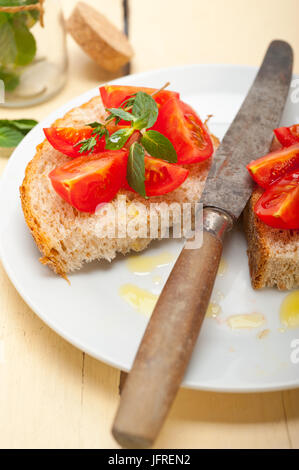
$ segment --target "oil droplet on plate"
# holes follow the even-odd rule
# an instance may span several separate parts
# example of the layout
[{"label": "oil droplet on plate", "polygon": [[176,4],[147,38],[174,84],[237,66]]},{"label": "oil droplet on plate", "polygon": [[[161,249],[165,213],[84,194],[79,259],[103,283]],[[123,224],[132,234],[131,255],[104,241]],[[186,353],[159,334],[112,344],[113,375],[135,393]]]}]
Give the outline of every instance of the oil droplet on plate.
[{"label": "oil droplet on plate", "polygon": [[283,325],[288,328],[299,328],[299,290],[292,292],[285,297],[282,303],[280,311],[280,319]]},{"label": "oil droplet on plate", "polygon": [[218,303],[211,302],[208,307],[206,314],[206,317],[211,318],[215,318],[220,314],[222,310],[220,306],[220,305],[216,304]]},{"label": "oil droplet on plate", "polygon": [[285,333],[286,332],[286,328],[280,328],[277,330],[281,333]]},{"label": "oil droplet on plate", "polygon": [[218,274],[219,276],[223,276],[226,272],[228,268],[228,266],[227,261],[223,258],[221,258],[218,270]]},{"label": "oil droplet on plate", "polygon": [[216,297],[215,295],[216,300],[220,302],[220,301],[224,300],[225,296],[224,296],[223,292],[221,292],[220,290],[216,292]]},{"label": "oil droplet on plate", "polygon": [[258,313],[254,313],[250,314],[247,314],[233,315],[227,318],[227,324],[233,329],[252,329],[257,328],[263,325],[265,321],[265,319],[263,315]]},{"label": "oil droplet on plate", "polygon": [[162,276],[156,275],[158,276],[153,276],[152,280],[154,284],[158,285],[162,283],[163,279],[162,280]]},{"label": "oil droplet on plate", "polygon": [[158,295],[153,294],[146,290],[132,284],[125,284],[120,287],[119,291],[119,295],[134,308],[139,312],[146,315],[151,315],[157,301]]},{"label": "oil droplet on plate", "polygon": [[151,272],[157,267],[168,265],[174,259],[174,255],[168,252],[165,252],[158,255],[151,256],[147,255],[132,256],[128,258],[126,262],[129,270],[136,274],[146,274]]},{"label": "oil droplet on plate", "polygon": [[260,339],[262,339],[266,337],[267,337],[270,332],[270,330],[269,329],[266,329],[262,330],[262,331],[258,333],[257,337]]}]

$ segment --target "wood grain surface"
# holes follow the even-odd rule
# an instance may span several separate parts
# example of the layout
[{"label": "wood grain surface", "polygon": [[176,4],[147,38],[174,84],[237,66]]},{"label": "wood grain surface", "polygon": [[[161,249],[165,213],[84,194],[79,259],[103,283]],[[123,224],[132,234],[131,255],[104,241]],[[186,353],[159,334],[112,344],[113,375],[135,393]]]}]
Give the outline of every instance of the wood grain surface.
[{"label": "wood grain surface", "polygon": [[[110,431],[118,400],[119,371],[84,354],[69,344],[48,328],[25,304],[9,281],[0,264],[0,448],[117,448]],[[191,63],[220,62],[258,65],[271,38],[279,38],[289,40],[296,51],[295,72],[299,73],[299,54],[298,31],[299,1],[295,0],[253,0],[249,2],[237,0],[183,0],[151,0],[150,8],[147,0],[129,0],[130,40],[136,52],[132,65],[132,73],[172,65]],[[156,444],[160,448],[299,448],[299,390],[259,394],[219,394],[181,389]],[[40,119],[70,99],[88,89],[118,76],[102,70],[86,56],[70,36],[68,46],[70,61],[69,79],[63,91],[49,102],[32,108],[16,110],[0,110],[0,118],[29,117]],[[97,8],[119,27],[123,28],[123,6],[121,0],[85,0]],[[62,0],[63,8],[67,17],[75,4],[75,0]],[[0,171],[5,167],[6,160],[0,158]]]}]

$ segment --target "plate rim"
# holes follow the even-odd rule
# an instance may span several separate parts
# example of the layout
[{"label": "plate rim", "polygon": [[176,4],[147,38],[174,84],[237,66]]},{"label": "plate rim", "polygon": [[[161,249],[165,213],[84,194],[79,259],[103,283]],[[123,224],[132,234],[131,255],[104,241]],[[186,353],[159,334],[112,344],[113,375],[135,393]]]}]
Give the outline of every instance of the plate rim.
[{"label": "plate rim", "polygon": [[[34,129],[43,127],[45,121],[54,121],[58,114],[65,113],[77,106],[73,102],[89,99],[96,95],[100,86],[107,84],[113,84],[129,78],[134,79],[138,79],[169,71],[173,73],[183,70],[197,68],[205,68],[242,69],[252,73],[258,71],[258,66],[244,65],[221,63],[223,64],[211,63],[212,64],[205,63],[203,64],[190,64],[159,68],[119,77],[89,89],[74,97],[45,116],[32,131],[30,131],[16,148],[10,157],[0,178],[0,196],[2,191],[2,184],[13,163],[15,153],[23,144],[29,140]],[[26,289],[20,286],[18,279],[14,275],[12,267],[5,255],[3,244],[0,241],[0,260],[9,279],[19,294],[25,302],[41,320],[60,336],[81,351],[86,353],[98,360],[113,367],[128,372],[128,368],[122,367],[115,361],[109,359],[104,355],[100,355],[79,341],[68,335],[68,333],[60,329],[35,303],[26,292]],[[221,386],[214,386],[210,384],[200,386],[192,380],[182,383],[182,388],[221,393],[257,393],[278,391],[294,389],[299,387],[299,376],[298,379],[282,383],[278,382],[274,382],[270,385],[252,386],[226,386],[222,384]],[[293,78],[299,78],[299,74],[293,74]]]}]

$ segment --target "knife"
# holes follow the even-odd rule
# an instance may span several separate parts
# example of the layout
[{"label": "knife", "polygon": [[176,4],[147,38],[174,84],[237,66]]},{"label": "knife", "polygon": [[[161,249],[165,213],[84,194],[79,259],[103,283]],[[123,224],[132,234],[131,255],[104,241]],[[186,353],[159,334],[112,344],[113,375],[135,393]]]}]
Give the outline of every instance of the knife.
[{"label": "knife", "polygon": [[253,186],[245,165],[269,151],[274,129],[278,126],[286,101],[292,75],[293,53],[289,43],[277,40],[271,43],[253,84],[239,111],[216,152],[201,200],[203,204],[203,242],[200,248],[190,249],[184,247],[161,293],[142,340],[132,367],[122,391],[119,406],[112,429],[113,436],[125,448],[146,448],[152,445],[159,432],[179,388],[196,342],[208,305],[220,262],[225,234],[229,231],[242,212],[251,194]]}]

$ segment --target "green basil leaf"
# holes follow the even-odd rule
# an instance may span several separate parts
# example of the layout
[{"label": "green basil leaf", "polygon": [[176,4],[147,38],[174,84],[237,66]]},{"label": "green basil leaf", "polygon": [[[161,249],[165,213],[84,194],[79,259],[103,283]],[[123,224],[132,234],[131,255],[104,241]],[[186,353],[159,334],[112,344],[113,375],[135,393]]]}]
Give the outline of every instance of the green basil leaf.
[{"label": "green basil leaf", "polygon": [[109,136],[106,140],[106,147],[104,148],[111,150],[118,150],[122,148],[128,139],[132,134],[135,130],[131,127],[124,129],[120,129],[114,133]]},{"label": "green basil leaf", "polygon": [[177,154],[175,149],[173,145],[168,138],[167,138],[162,134],[158,132],[153,130],[149,130],[142,135],[141,142],[146,150],[151,156],[168,161],[168,162],[175,163],[177,162]]},{"label": "green basil leaf", "polygon": [[138,92],[134,101],[134,104],[132,109],[132,113],[136,118],[133,126],[137,129],[149,128],[153,126],[157,119],[158,115],[158,109],[157,105],[155,101],[149,94],[142,92]]},{"label": "green basil leaf", "polygon": [[15,128],[21,131],[24,135],[30,131],[33,127],[35,127],[38,122],[36,120],[28,119],[10,120],[4,119],[0,119],[0,128],[4,126],[14,127]]},{"label": "green basil leaf", "polygon": [[12,92],[18,85],[20,80],[18,75],[12,72],[7,72],[5,69],[1,68],[0,69],[0,81],[1,79],[4,83],[5,91],[10,92]]},{"label": "green basil leaf", "polygon": [[22,66],[29,65],[27,64],[31,63],[36,53],[36,42],[34,37],[30,31],[29,31],[28,27],[19,20],[13,23],[13,27],[15,42],[17,49],[17,54],[15,60],[15,65]]},{"label": "green basil leaf", "polygon": [[17,54],[17,49],[14,32],[12,27],[10,23],[7,19],[7,17],[0,13],[0,63],[3,65],[14,64]]},{"label": "green basil leaf", "polygon": [[107,108],[107,112],[108,110],[111,114],[113,116],[117,117],[126,121],[134,121],[135,117],[130,113],[127,112],[120,108]]},{"label": "green basil leaf", "polygon": [[[28,28],[31,28],[39,19],[40,15],[40,11],[38,10],[31,10],[27,12],[27,17],[25,23]],[[38,3],[39,0],[25,0],[25,4],[34,4]]]},{"label": "green basil leaf", "polygon": [[127,166],[127,181],[130,187],[136,191],[137,193],[146,198],[145,181],[145,164],[144,159],[145,153],[143,147],[138,143],[136,142],[131,145],[129,153],[128,161]]},{"label": "green basil leaf", "polygon": [[24,136],[20,131],[11,127],[5,126],[4,126],[0,128],[0,147],[8,147],[6,148],[12,147],[16,147],[23,138]]},{"label": "green basil leaf", "polygon": [[20,119],[18,120],[13,120],[12,123],[14,126],[15,127],[20,130],[27,133],[28,132],[39,123],[35,120],[31,119]]},{"label": "green basil leaf", "polygon": [[85,125],[93,128],[96,128],[104,125],[102,125],[102,124],[96,121],[92,122]]},{"label": "green basil leaf", "polygon": [[38,3],[39,0],[0,0],[0,6],[18,6],[34,4]]},{"label": "green basil leaf", "polygon": [[0,0],[0,6],[19,6],[28,4],[32,3],[37,3],[38,0]]}]

